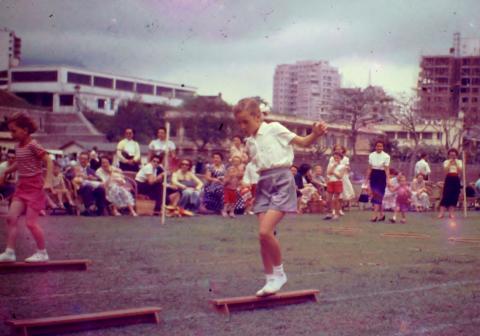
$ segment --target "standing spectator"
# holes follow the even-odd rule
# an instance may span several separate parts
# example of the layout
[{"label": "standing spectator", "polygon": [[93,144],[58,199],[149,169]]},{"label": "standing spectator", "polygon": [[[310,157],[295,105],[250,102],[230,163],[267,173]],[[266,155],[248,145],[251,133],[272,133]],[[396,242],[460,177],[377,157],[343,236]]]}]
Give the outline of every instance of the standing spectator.
[{"label": "standing spectator", "polygon": [[258,172],[257,172],[256,168],[252,162],[250,162],[246,165],[244,174],[242,180],[242,187],[247,191],[241,194],[245,201],[245,210],[247,214],[254,214],[252,210],[256,192],[256,186],[258,182],[259,176]]},{"label": "standing spectator", "polygon": [[[163,186],[164,173],[163,168],[159,169],[156,168],[161,167],[161,163],[163,160],[163,154],[161,155],[154,155],[150,158],[150,162],[141,168],[136,175],[135,179],[137,183],[138,189],[138,193],[148,196],[150,199],[155,200],[155,211],[160,212],[162,204]],[[157,172],[160,170],[160,173]]]},{"label": "standing spectator", "polygon": [[460,178],[461,172],[462,174],[463,164],[461,160],[457,159],[458,155],[458,151],[452,147],[448,152],[448,159],[444,161],[443,165],[444,171],[446,175],[443,189],[442,198],[440,204],[440,212],[437,218],[443,218],[446,209],[448,208],[449,216],[452,220],[454,217],[454,209],[457,205],[461,187]]},{"label": "standing spectator", "polygon": [[89,152],[82,152],[79,156],[79,163],[75,168],[75,175],[74,182],[77,181],[78,193],[82,199],[83,202],[86,209],[85,215],[93,215],[95,214],[99,216],[103,215],[106,204],[106,196],[105,189],[101,184],[100,179],[96,174],[96,173],[89,165]]},{"label": "standing spectator", "polygon": [[119,165],[121,170],[126,171],[130,171],[137,172],[139,169],[141,155],[139,143],[133,140],[134,134],[133,128],[126,128],[124,134],[125,138],[118,143],[116,152],[119,160]]},{"label": "standing spectator", "polygon": [[226,172],[225,167],[223,163],[223,155],[218,152],[212,154],[212,163],[207,165],[207,170],[205,178],[207,182],[204,188],[204,198],[203,202],[206,209],[215,212],[220,213],[223,208],[223,199],[224,195],[223,190],[223,180]]},{"label": "standing spectator", "polygon": [[333,153],[333,160],[329,164],[327,168],[327,183],[328,201],[331,205],[332,211],[332,215],[327,215],[324,219],[328,220],[331,219],[335,220],[339,218],[340,214],[341,206],[340,196],[343,191],[343,177],[346,172],[346,166],[342,163],[343,155],[341,152],[338,151]]},{"label": "standing spectator", "polygon": [[234,166],[227,167],[226,173],[224,179],[224,206],[222,212],[222,216],[225,217],[229,216],[233,219],[235,216],[234,212],[235,208],[235,205],[237,201],[237,192],[240,185],[240,181],[238,169]]},{"label": "standing spectator", "polygon": [[[15,186],[17,182],[18,177],[17,176],[17,171],[13,171],[13,172],[6,174],[2,184],[0,184],[0,193],[5,199],[9,199],[14,194],[15,190]],[[13,149],[8,149],[6,155],[7,161],[0,163],[0,176],[3,176],[5,171],[13,167],[16,161],[15,150]]]},{"label": "standing spectator", "polygon": [[248,157],[245,146],[242,142],[241,137],[237,135],[235,135],[232,139],[232,144],[230,148],[229,158],[230,162],[235,156],[239,157],[242,163],[246,164],[248,161]]},{"label": "standing spectator", "polygon": [[407,178],[403,175],[399,174],[398,179],[398,185],[395,189],[396,195],[397,195],[396,200],[396,204],[393,217],[390,221],[393,223],[395,223],[397,219],[397,215],[400,213],[402,218],[401,219],[401,223],[406,223],[406,216],[405,214],[409,209],[411,201],[411,191],[408,185]]},{"label": "standing spectator", "polygon": [[130,191],[128,190],[126,181],[121,170],[111,165],[111,158],[105,156],[100,157],[101,167],[97,169],[96,173],[102,181],[106,191],[106,198],[111,203],[112,211],[115,216],[119,216],[121,215],[118,209],[127,208],[132,216],[138,216],[135,211],[134,206],[134,200]]},{"label": "standing spectator", "polygon": [[166,152],[166,151],[168,147],[169,152],[177,150],[176,149],[176,147],[173,141],[170,140],[169,139],[167,143],[166,136],[166,129],[165,127],[161,127],[157,129],[157,139],[151,141],[149,145],[148,145],[150,157],[153,155],[159,155]]},{"label": "standing spectator", "polygon": [[378,139],[375,144],[375,151],[369,155],[368,170],[366,175],[369,182],[372,194],[371,201],[373,205],[374,216],[371,219],[372,222],[380,221],[384,221],[385,217],[382,206],[383,198],[385,194],[385,191],[389,177],[390,156],[383,151],[384,147],[384,142]]},{"label": "standing spectator", "polygon": [[429,176],[431,172],[430,166],[426,160],[427,159],[427,155],[426,153],[422,153],[420,157],[420,160],[416,162],[415,167],[415,176],[417,176],[421,173],[426,181],[430,180],[429,179]]},{"label": "standing spectator", "polygon": [[[350,164],[349,159],[346,155],[346,149],[343,145],[336,144],[333,149],[332,153],[338,152],[342,154],[342,160],[341,164],[345,167],[345,173],[343,174],[342,181],[342,192],[339,196],[340,207],[339,214],[344,216],[343,209],[344,205],[355,197],[355,193],[351,182],[349,176],[350,168]],[[334,156],[332,155],[329,160],[329,164],[334,160]]]},{"label": "standing spectator", "polygon": [[412,202],[415,207],[417,212],[428,210],[430,206],[430,202],[425,180],[423,174],[419,173],[416,178],[412,182],[411,190],[412,192]]},{"label": "standing spectator", "polygon": [[180,165],[180,169],[174,172],[172,176],[172,185],[180,190],[181,196],[179,203],[180,207],[190,210],[194,211],[198,210],[201,201],[200,196],[201,190],[203,186],[203,182],[191,171],[192,166],[192,162],[187,159],[182,159]]}]

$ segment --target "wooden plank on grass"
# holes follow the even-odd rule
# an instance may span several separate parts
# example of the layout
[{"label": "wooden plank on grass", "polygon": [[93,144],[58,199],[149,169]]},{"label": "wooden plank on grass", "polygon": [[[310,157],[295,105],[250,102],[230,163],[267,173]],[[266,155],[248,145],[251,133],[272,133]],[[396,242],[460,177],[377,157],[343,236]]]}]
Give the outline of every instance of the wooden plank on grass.
[{"label": "wooden plank on grass", "polygon": [[88,265],[92,263],[92,261],[87,259],[79,259],[77,260],[54,260],[46,262],[35,263],[21,262],[4,262],[0,263],[0,273],[4,273],[9,272],[9,273],[18,272],[53,271],[64,271],[77,270],[82,271],[87,270]]},{"label": "wooden plank on grass", "polygon": [[405,238],[422,239],[426,239],[430,238],[430,236],[425,234],[414,233],[410,232],[388,232],[386,233],[382,233],[381,235],[385,237],[398,238]]},{"label": "wooden plank on grass", "polygon": [[466,243],[479,244],[480,242],[480,238],[474,237],[476,238],[470,237],[449,237],[448,240],[452,242]]},{"label": "wooden plank on grass", "polygon": [[160,319],[159,314],[162,308],[156,307],[144,307],[138,308],[108,311],[94,313],[70,315],[44,318],[24,319],[14,319],[8,320],[4,323],[11,327],[15,334],[27,336],[45,334],[53,334],[76,331],[87,330],[142,323],[160,323]]},{"label": "wooden plank on grass", "polygon": [[268,308],[281,305],[296,304],[308,302],[316,302],[317,298],[316,296],[320,291],[316,289],[311,289],[307,290],[303,290],[278,293],[270,296],[259,297],[255,296],[234,297],[210,300],[210,302],[218,312],[228,314],[233,311],[250,310],[264,308]]}]

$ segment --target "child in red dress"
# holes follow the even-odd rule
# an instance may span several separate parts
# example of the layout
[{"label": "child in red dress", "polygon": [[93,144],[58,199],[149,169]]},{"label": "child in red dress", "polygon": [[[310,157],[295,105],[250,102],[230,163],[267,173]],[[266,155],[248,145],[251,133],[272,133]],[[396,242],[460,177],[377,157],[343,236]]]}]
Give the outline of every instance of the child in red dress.
[{"label": "child in red dress", "polygon": [[[19,142],[16,148],[16,162],[13,167],[6,170],[3,174],[8,174],[14,171],[18,171],[18,181],[7,218],[7,246],[5,251],[0,256],[0,262],[16,262],[15,248],[18,226],[18,219],[22,214],[26,214],[26,224],[37,244],[37,252],[25,260],[27,262],[45,262],[49,260],[47,252],[45,248],[45,242],[43,230],[38,224],[37,220],[40,213],[45,208],[46,200],[44,189],[51,188],[52,184],[52,176],[53,166],[52,162],[44,148],[37,143],[31,136],[37,129],[35,122],[28,116],[22,113],[18,113],[8,119],[8,126],[13,138]],[[47,168],[45,180],[43,172],[43,163]],[[2,175],[0,179],[5,178]]]},{"label": "child in red dress", "polygon": [[231,218],[235,217],[234,211],[237,200],[237,191],[240,185],[240,179],[238,170],[235,166],[230,166],[227,170],[226,174],[224,178],[224,207],[222,213],[224,217],[230,216]]}]

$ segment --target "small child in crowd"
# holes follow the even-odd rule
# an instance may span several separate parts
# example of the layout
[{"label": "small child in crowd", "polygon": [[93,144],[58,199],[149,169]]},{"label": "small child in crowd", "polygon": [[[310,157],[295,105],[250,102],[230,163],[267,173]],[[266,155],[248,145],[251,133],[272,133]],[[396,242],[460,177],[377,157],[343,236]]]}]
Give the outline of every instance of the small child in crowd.
[{"label": "small child in crowd", "polygon": [[398,214],[400,213],[402,218],[400,223],[406,223],[406,217],[405,213],[409,210],[411,199],[412,194],[406,178],[404,175],[398,175],[398,185],[395,189],[396,195],[396,205],[394,214],[391,220],[392,224],[396,222]]},{"label": "small child in crowd", "polygon": [[327,186],[328,198],[330,202],[332,210],[332,215],[328,215],[323,219],[331,219],[335,220],[339,218],[340,214],[341,206],[340,195],[343,191],[343,182],[342,180],[346,170],[345,166],[342,162],[343,154],[340,152],[334,152],[333,159],[329,164],[327,168],[327,180],[328,178]]},{"label": "small child in crowd", "polygon": [[242,187],[248,191],[246,193],[242,193],[245,200],[246,206],[246,214],[254,214],[252,210],[253,205],[255,199],[256,187],[259,177],[257,172],[253,163],[249,162],[246,166],[242,181]]},{"label": "small child in crowd", "polygon": [[237,191],[240,186],[240,182],[239,173],[236,167],[230,166],[226,171],[226,176],[225,174],[223,185],[224,183],[224,205],[222,213],[222,216],[226,217],[229,216],[233,219],[235,216],[234,211],[237,200]]},{"label": "small child in crowd", "polygon": [[64,204],[65,198],[72,207],[74,205],[71,195],[69,191],[65,185],[64,177],[61,171],[61,167],[58,162],[54,161],[53,164],[53,170],[52,187],[50,190],[50,192],[58,202],[58,208],[65,209]]},{"label": "small child in crowd", "polygon": [[361,211],[362,210],[366,210],[365,209],[369,201],[370,196],[370,192],[369,187],[367,183],[363,183],[361,186],[361,190],[358,201],[360,206]]}]

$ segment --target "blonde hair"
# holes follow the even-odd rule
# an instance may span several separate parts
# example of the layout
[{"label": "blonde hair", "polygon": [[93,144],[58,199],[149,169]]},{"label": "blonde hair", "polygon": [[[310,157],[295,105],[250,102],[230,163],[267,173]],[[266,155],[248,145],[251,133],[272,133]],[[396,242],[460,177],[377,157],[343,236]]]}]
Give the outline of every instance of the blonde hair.
[{"label": "blonde hair", "polygon": [[233,107],[233,112],[235,116],[243,111],[247,111],[251,116],[258,117],[262,117],[262,113],[260,109],[260,105],[257,99],[253,98],[244,98],[240,100],[239,100],[237,104]]}]

